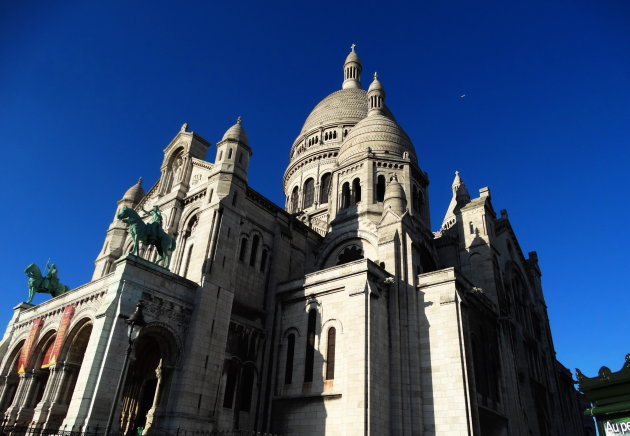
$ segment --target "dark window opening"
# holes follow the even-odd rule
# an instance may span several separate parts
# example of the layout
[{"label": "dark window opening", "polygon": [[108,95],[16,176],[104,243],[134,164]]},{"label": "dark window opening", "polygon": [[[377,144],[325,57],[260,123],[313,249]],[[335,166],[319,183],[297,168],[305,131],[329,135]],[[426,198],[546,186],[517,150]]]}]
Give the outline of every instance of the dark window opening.
[{"label": "dark window opening", "polygon": [[304,191],[303,189],[304,195],[304,208],[307,208],[312,206],[314,202],[314,179],[310,178],[304,183]]},{"label": "dark window opening", "polygon": [[287,339],[288,342],[287,347],[286,361],[285,372],[285,379],[284,384],[292,384],[293,367],[293,363],[295,343],[295,334],[290,334]]},{"label": "dark window opening", "polygon": [[418,191],[417,187],[415,186],[413,186],[412,197],[412,207],[415,212],[418,212],[419,210]]},{"label": "dark window opening", "polygon": [[346,247],[341,253],[338,258],[337,265],[340,265],[364,258],[363,257],[363,253],[362,249],[357,246],[353,245],[352,246]]},{"label": "dark window opening", "polygon": [[233,364],[229,364],[227,371],[227,377],[224,397],[223,406],[225,408],[231,409],[233,404],[234,394],[236,385],[237,377],[237,368]]},{"label": "dark window opening", "polygon": [[309,310],[308,320],[307,339],[306,348],[305,363],[304,382],[308,383],[313,381],[314,350],[315,338],[315,332],[317,311],[314,309]]},{"label": "dark window opening", "polygon": [[383,202],[385,193],[386,183],[385,176],[380,174],[377,178],[377,182],[376,197],[377,202]]},{"label": "dark window opening", "polygon": [[336,334],[336,328],[332,327],[328,330],[327,347],[327,357],[326,376],[326,380],[334,380],[335,360]]},{"label": "dark window opening", "polygon": [[298,191],[298,187],[296,186],[293,190],[291,196],[291,212],[295,213],[298,209],[298,195],[299,197]]},{"label": "dark window opening", "polygon": [[258,235],[254,235],[252,242],[252,246],[251,248],[249,264],[250,266],[254,266],[255,264],[259,242],[259,237]]},{"label": "dark window opening", "polygon": [[342,185],[341,202],[341,209],[349,207],[350,203],[350,186],[348,182],[347,182]]},{"label": "dark window opening", "polygon": [[242,371],[242,376],[239,385],[239,411],[249,412],[251,408],[251,403],[254,381],[255,377],[254,368],[250,366],[246,366]]},{"label": "dark window opening", "polygon": [[322,176],[320,186],[320,198],[319,202],[320,204],[327,203],[329,199],[329,194],[331,183],[331,173],[327,173]]},{"label": "dark window opening", "polygon": [[361,189],[360,180],[359,178],[355,178],[352,183],[353,201],[355,204],[360,202],[361,200]]},{"label": "dark window opening", "polygon": [[245,253],[247,248],[247,238],[242,238],[241,243],[240,249],[239,258],[240,261],[244,261],[245,257]]}]

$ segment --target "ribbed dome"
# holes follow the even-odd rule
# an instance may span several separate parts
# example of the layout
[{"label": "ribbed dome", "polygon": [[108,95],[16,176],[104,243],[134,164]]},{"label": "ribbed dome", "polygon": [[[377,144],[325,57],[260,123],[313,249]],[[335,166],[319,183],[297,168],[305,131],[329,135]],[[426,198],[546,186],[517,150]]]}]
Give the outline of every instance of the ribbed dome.
[{"label": "ribbed dome", "polygon": [[238,141],[248,146],[248,138],[246,133],[242,125],[242,121],[241,117],[238,117],[236,124],[235,124],[227,130],[223,136],[222,141],[230,139]]},{"label": "ribbed dome", "polygon": [[[368,103],[365,90],[353,88],[349,88],[336,91],[329,95],[316,105],[307,118],[299,135],[301,135],[320,125],[339,124],[354,124],[366,117],[368,110]],[[391,112],[385,106],[384,114],[389,117],[393,118]]]},{"label": "ribbed dome", "polygon": [[370,148],[373,153],[383,155],[389,154],[393,157],[399,158],[403,157],[404,152],[408,152],[412,162],[417,163],[415,151],[410,139],[400,126],[392,119],[386,116],[379,114],[373,114],[360,121],[350,132],[340,148],[338,158],[338,163],[341,164],[353,158],[355,155],[364,153]]},{"label": "ribbed dome", "polygon": [[127,190],[124,195],[121,201],[130,201],[135,204],[139,202],[145,195],[145,193],[142,187],[142,178],[139,178],[138,182]]}]

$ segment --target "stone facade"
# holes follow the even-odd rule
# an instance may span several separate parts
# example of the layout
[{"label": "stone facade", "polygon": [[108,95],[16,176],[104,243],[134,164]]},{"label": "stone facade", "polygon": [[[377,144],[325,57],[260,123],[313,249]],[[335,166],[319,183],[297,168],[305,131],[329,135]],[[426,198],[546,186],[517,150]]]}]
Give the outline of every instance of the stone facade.
[{"label": "stone facade", "polygon": [[[188,431],[242,429],[293,435],[587,435],[593,429],[580,418],[579,399],[566,369],[556,361],[535,252],[523,255],[505,210],[496,216],[488,187],[472,198],[458,173],[455,177],[451,202],[439,230],[433,233],[429,218],[428,175],[420,169],[413,143],[385,105],[385,91],[376,74],[367,91],[360,88],[361,63],[353,48],[345,62],[343,87],[322,100],[312,111],[291,148],[284,179],[285,209],[279,207],[249,187],[247,177],[252,150],[240,118],[217,143],[214,161],[205,161],[210,143],[184,125],[165,149],[160,180],[146,193],[140,180],[123,195],[96,260],[92,282],[36,306],[19,304],[0,344],[0,408],[10,422],[38,421],[48,428],[106,426],[128,344],[124,319],[142,299],[147,325],[135,342],[113,424],[129,433],[142,426],[144,434],[176,434],[178,428]],[[138,256],[126,255],[132,246],[125,224],[116,218],[123,206],[141,212],[157,205],[161,209],[164,230],[177,241],[169,271],[155,264],[156,250],[143,247]]]}]

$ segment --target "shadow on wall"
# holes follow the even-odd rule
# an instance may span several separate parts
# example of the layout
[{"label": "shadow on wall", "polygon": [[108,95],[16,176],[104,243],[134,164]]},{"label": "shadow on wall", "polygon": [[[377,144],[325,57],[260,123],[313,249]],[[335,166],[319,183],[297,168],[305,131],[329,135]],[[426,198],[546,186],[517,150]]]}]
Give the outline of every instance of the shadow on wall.
[{"label": "shadow on wall", "polygon": [[[330,401],[339,401],[339,395],[331,395],[335,376],[335,352],[338,331],[333,325],[322,328],[321,312],[316,302],[307,302],[304,321],[298,328],[290,328],[283,336],[279,354],[280,362],[276,393],[273,403],[271,432],[286,435],[306,435],[317,436],[326,434],[326,424],[327,416],[326,403]],[[326,357],[321,351],[325,351]]]}]

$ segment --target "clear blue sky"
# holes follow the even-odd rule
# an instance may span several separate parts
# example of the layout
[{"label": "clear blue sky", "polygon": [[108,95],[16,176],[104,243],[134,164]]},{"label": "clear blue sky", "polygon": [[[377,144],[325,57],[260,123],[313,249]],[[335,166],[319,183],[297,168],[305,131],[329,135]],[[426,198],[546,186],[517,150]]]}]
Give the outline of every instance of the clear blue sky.
[{"label": "clear blue sky", "polygon": [[428,2],[199,2],[125,1],[1,2],[0,7],[0,124],[2,208],[0,326],[8,322],[12,307],[27,298],[25,268],[31,261],[43,266],[49,258],[58,265],[61,279],[73,288],[88,281],[118,199],[142,175],[147,189],[158,179],[163,150],[184,122],[214,145],[241,114],[254,154],[250,169],[250,185],[282,206],[281,181],[291,145],[313,105],[342,84],[342,63],[353,42],[364,64],[364,85],[376,70],[387,92],[387,104],[413,140],[422,169],[429,173],[433,229],[438,228],[449,201],[453,171],[459,170],[472,194],[485,185],[491,188],[495,210],[506,208],[524,252],[538,251],[557,356],[562,363],[594,376],[602,364],[618,370],[630,348],[628,317],[630,300],[627,217],[630,213],[627,169],[630,159],[630,5],[627,1],[576,1],[480,2],[443,0]]}]

